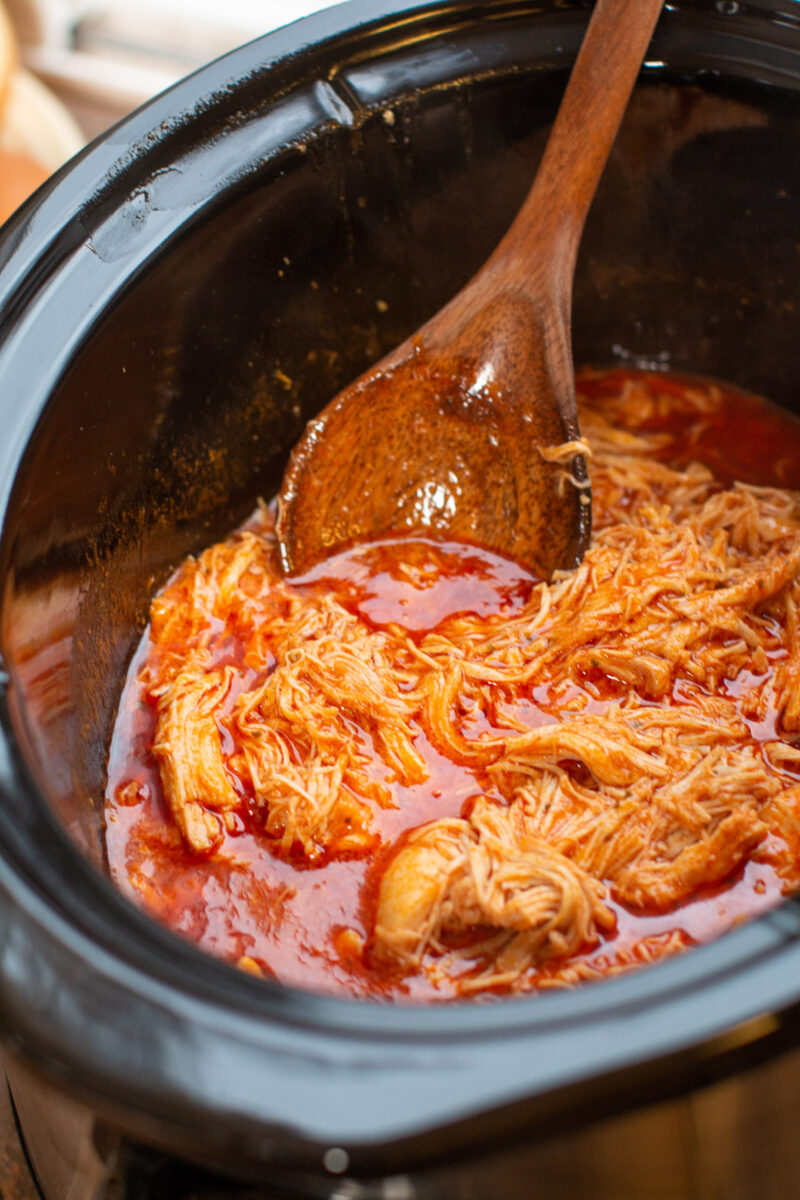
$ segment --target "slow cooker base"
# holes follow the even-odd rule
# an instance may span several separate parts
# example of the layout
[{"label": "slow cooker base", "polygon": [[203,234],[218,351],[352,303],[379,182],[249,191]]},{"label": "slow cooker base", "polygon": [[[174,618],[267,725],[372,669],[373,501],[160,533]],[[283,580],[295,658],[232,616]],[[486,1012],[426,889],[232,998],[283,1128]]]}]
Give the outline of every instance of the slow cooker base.
[{"label": "slow cooker base", "polygon": [[645,1106],[527,1147],[515,1147],[423,1174],[362,1181],[342,1176],[240,1182],[203,1171],[157,1149],[131,1144],[108,1128],[89,1108],[45,1082],[18,1061],[8,1063],[8,1076],[25,1143],[45,1200],[502,1200],[681,1200],[724,1196],[728,1200],[784,1200],[800,1192],[800,1161],[795,1154],[796,1115],[800,1108],[800,1054],[798,1050],[739,1075],[672,1100]]}]

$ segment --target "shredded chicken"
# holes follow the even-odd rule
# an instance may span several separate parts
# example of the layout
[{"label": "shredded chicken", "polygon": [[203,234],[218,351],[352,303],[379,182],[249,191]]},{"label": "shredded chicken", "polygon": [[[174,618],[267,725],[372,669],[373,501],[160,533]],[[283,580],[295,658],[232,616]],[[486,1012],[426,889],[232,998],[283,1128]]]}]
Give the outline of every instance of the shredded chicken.
[{"label": "shredded chicken", "polygon": [[[676,952],[690,942],[679,926],[606,955],[586,955],[614,932],[613,904],[637,913],[667,914],[705,888],[722,885],[755,856],[772,863],[787,886],[799,886],[800,799],[800,500],[787,489],[722,484],[699,462],[669,464],[670,434],[647,427],[678,412],[699,428],[720,401],[715,387],[699,387],[667,395],[632,383],[615,396],[582,400],[579,416],[587,442],[594,511],[593,542],[581,566],[538,585],[512,616],[456,615],[415,641],[397,624],[375,629],[330,589],[293,587],[278,577],[271,534],[263,523],[189,561],[152,605],[150,654],[141,678],[159,715],[154,747],[169,808],[188,847],[210,855],[233,828],[234,815],[260,825],[275,854],[309,864],[381,850],[374,926],[364,954],[398,972],[458,973],[461,990],[567,984]],[[378,817],[425,784],[433,751],[473,774],[473,798],[462,812],[457,805],[386,844]],[[546,458],[567,462],[583,442],[545,450]],[[238,646],[227,660],[213,647]]]},{"label": "shredded chicken", "polygon": [[227,669],[203,674],[180,671],[163,694],[159,706],[158,734],[153,749],[160,763],[165,792],[173,815],[186,841],[195,852],[204,853],[214,848],[222,838],[224,815],[237,807],[240,802],[225,767],[215,712],[230,690],[233,672]]},{"label": "shredded chicken", "polygon": [[564,956],[597,942],[597,928],[613,928],[614,916],[602,902],[604,886],[545,840],[514,821],[512,812],[480,796],[469,819],[444,819],[414,830],[385,873],[381,886],[375,932],[378,952],[395,958],[404,966],[418,966],[430,946],[441,947],[448,937],[476,930],[503,931],[490,944],[469,948],[491,963],[479,976],[481,987],[507,984],[537,961]]},{"label": "shredded chicken", "polygon": [[[253,576],[250,592],[240,604],[235,586],[236,572],[253,575],[253,560],[258,558],[257,539],[248,533],[230,543],[227,557],[216,546],[183,573],[174,586],[191,598],[189,637],[195,641],[193,653],[170,684],[161,678],[173,668],[174,631],[169,615],[152,636],[166,644],[167,653],[152,673],[151,687],[158,700],[159,721],[155,747],[173,814],[192,850],[208,850],[222,837],[215,811],[240,806],[247,791],[251,791],[265,828],[283,854],[300,853],[311,862],[327,851],[361,853],[376,845],[369,832],[371,804],[390,804],[389,788],[367,770],[372,759],[361,739],[366,733],[387,769],[384,776],[408,783],[424,779],[424,765],[407,724],[419,709],[419,700],[398,690],[404,675],[389,637],[369,630],[329,596],[302,603],[267,574]],[[240,691],[228,714],[216,716],[236,747],[223,765],[218,731],[212,714],[228,692],[233,668],[226,668],[227,687],[210,692],[205,650],[212,621],[229,623],[234,618],[238,635],[253,630],[245,662],[271,660],[270,670],[256,687]],[[259,619],[265,607],[271,619],[266,629]],[[204,788],[198,788],[197,775],[208,772]],[[191,709],[201,696],[204,701],[195,715]],[[232,781],[243,784],[237,798]],[[170,610],[161,602],[157,617]]]},{"label": "shredded chicken", "polygon": [[371,736],[375,750],[392,773],[407,783],[424,776],[424,767],[407,726],[419,704],[401,694],[387,651],[387,637],[371,632],[333,600],[327,598],[307,605],[281,627],[274,642],[275,668],[260,687],[242,694],[233,710],[231,725],[240,750],[230,763],[252,786],[257,804],[262,808],[266,832],[277,838],[284,853],[299,848],[309,860],[334,847],[338,853],[364,851],[376,844],[369,833],[370,803],[389,804],[389,789],[368,775],[369,756],[359,744],[353,725]]}]

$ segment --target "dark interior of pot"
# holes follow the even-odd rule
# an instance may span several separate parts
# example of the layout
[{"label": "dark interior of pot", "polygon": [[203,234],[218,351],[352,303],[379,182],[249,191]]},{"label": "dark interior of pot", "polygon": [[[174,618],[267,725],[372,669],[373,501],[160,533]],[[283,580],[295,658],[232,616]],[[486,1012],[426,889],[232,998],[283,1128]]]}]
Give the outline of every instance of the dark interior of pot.
[{"label": "dark interior of pot", "polygon": [[[425,320],[471,275],[504,231],[531,181],[586,15],[579,8],[554,4],[477,23],[466,14],[445,36],[435,23],[407,46],[389,36],[368,58],[345,44],[327,82],[302,80],[283,104],[262,105],[250,80],[214,130],[186,125],[178,161],[144,165],[141,186],[119,191],[93,228],[88,247],[114,278],[111,299],[54,388],[20,469],[7,519],[4,639],[20,730],[35,774],[65,824],[96,862],[103,862],[101,816],[106,751],[124,671],[145,622],[148,598],[182,557],[225,533],[278,487],[287,455],[306,421],[345,383]],[[575,285],[574,350],[577,364],[629,364],[719,377],[800,408],[800,311],[797,288],[800,104],[790,38],[764,15],[758,54],[740,52],[755,30],[706,6],[665,16],[588,220]],[[207,192],[190,216],[171,222],[187,169],[208,175]],[[130,254],[139,230],[165,214],[164,232],[145,262]]]}]

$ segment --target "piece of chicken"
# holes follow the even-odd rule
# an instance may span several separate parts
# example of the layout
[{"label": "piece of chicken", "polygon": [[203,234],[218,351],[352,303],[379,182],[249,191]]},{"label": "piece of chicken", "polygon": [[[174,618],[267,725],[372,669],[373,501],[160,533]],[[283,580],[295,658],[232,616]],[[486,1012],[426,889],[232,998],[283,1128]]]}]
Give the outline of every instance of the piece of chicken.
[{"label": "piece of chicken", "polygon": [[613,928],[613,915],[603,902],[605,887],[541,838],[526,833],[509,812],[487,797],[479,797],[468,820],[454,819],[434,821],[412,832],[384,873],[380,888],[374,932],[374,952],[408,970],[419,966],[428,950],[442,951],[449,940],[473,933],[484,943],[488,933],[503,935],[492,940],[490,959],[482,963],[482,972],[507,983],[537,962],[568,955],[597,943],[598,929]]}]

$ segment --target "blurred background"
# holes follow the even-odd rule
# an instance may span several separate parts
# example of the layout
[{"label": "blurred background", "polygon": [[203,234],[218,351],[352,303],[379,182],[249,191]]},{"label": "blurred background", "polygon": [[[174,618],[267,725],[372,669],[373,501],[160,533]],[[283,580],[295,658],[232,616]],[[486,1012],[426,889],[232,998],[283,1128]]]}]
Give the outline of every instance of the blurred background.
[{"label": "blurred background", "polygon": [[71,0],[0,0],[0,222],[4,221],[24,198],[83,144],[145,100],[209,60],[261,34],[328,5],[328,0]]}]

